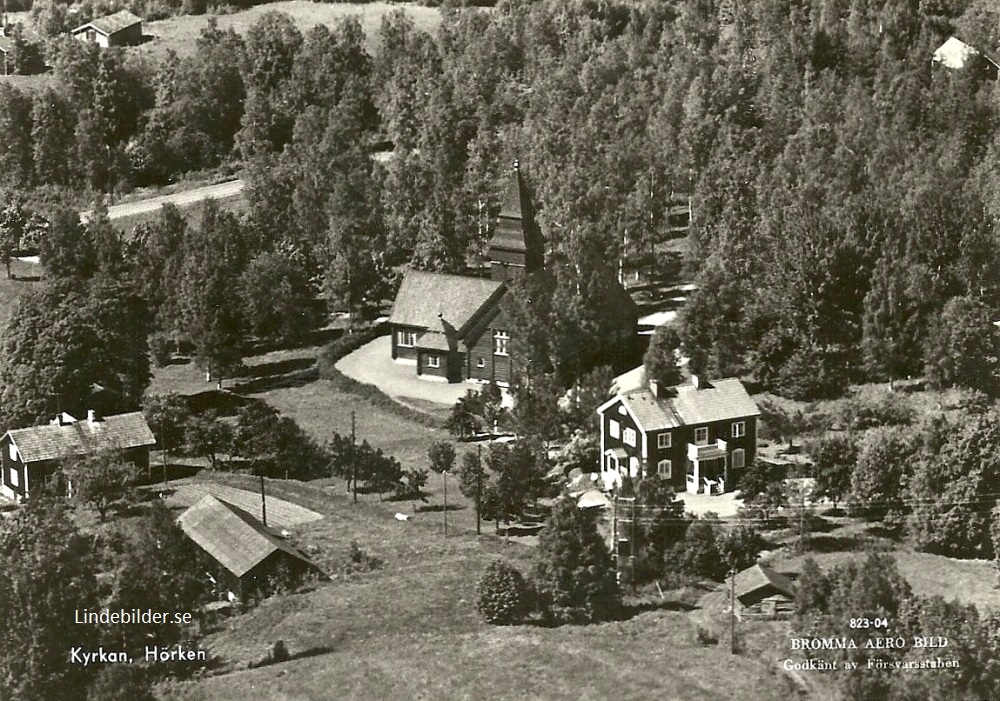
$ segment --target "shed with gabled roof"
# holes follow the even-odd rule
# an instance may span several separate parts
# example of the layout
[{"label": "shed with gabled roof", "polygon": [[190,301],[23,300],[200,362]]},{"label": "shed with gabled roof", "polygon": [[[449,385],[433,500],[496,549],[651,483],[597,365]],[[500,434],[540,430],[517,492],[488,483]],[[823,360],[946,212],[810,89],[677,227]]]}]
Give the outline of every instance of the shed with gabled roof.
[{"label": "shed with gabled roof", "polygon": [[103,47],[136,45],[142,42],[141,18],[126,9],[113,14],[98,18],[77,27],[71,30],[71,35],[80,40],[98,44]]},{"label": "shed with gabled roof", "polygon": [[178,524],[187,536],[211,557],[218,567],[213,576],[215,583],[241,599],[254,592],[269,592],[277,578],[288,578],[294,581],[309,573],[325,578],[325,574],[307,555],[277,535],[261,522],[245,511],[209,494],[187,509],[178,519]]},{"label": "shed with gabled roof", "polygon": [[766,616],[779,616],[791,613],[795,595],[795,586],[789,577],[761,564],[756,564],[735,575],[734,590],[735,598],[744,613]]}]

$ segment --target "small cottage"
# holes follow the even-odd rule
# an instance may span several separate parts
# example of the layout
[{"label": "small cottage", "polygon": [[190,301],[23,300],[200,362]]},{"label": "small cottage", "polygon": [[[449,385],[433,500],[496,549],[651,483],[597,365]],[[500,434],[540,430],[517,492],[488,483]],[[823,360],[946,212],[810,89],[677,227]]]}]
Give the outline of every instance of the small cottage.
[{"label": "small cottage", "polygon": [[792,614],[795,597],[795,587],[790,578],[764,565],[756,564],[751,567],[736,574],[735,579],[735,596],[737,609],[742,615],[776,617]]},{"label": "small cottage", "polygon": [[90,410],[86,419],[78,420],[70,414],[62,413],[46,425],[10,430],[0,440],[0,494],[16,501],[27,499],[33,486],[43,484],[56,470],[60,460],[105,452],[115,452],[141,469],[148,468],[150,447],[155,444],[154,436],[141,412],[133,412],[102,417],[96,410]]},{"label": "small cottage", "polygon": [[142,40],[141,18],[126,10],[124,10],[107,16],[95,19],[71,30],[71,35],[79,40],[97,44],[102,47],[126,46],[139,44]]}]

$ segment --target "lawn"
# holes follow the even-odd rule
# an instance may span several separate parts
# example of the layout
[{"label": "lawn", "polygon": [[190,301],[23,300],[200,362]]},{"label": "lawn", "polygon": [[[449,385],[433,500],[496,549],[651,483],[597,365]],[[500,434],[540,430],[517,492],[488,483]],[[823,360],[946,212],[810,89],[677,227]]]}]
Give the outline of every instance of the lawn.
[{"label": "lawn", "polygon": [[[793,696],[793,686],[769,664],[731,655],[721,646],[700,647],[687,613],[664,610],[647,611],[624,621],[588,626],[543,627],[532,625],[497,628],[482,624],[474,609],[476,583],[486,564],[500,553],[527,571],[532,549],[517,544],[505,545],[494,536],[443,538],[432,523],[395,521],[390,508],[372,504],[352,505],[343,495],[323,494],[325,519],[302,526],[296,534],[304,545],[331,553],[341,551],[352,538],[386,562],[382,570],[337,578],[306,593],[269,599],[256,609],[230,620],[225,630],[208,637],[203,645],[224,660],[227,673],[163,689],[166,699],[216,701],[247,698],[311,700],[316,699],[638,699],[673,698],[694,701],[716,699],[778,699]],[[276,640],[284,640],[294,660],[278,665],[246,670],[248,663],[261,659]],[[308,485],[297,487],[323,493],[323,486]]]},{"label": "lawn", "polygon": [[216,17],[220,29],[225,30],[231,28],[242,35],[265,13],[275,11],[289,14],[302,33],[319,24],[332,25],[344,18],[354,16],[358,17],[366,34],[368,52],[374,52],[377,46],[377,34],[383,17],[397,10],[402,10],[408,14],[418,29],[434,32],[441,22],[440,10],[412,4],[402,4],[379,2],[364,4],[342,3],[318,3],[299,0],[289,0],[281,2],[269,3],[231,14],[193,16],[189,15],[146,23],[143,27],[144,34],[152,36],[152,40],[138,47],[129,49],[143,59],[161,60],[169,49],[184,57],[194,52],[198,36],[208,24],[210,17]]}]

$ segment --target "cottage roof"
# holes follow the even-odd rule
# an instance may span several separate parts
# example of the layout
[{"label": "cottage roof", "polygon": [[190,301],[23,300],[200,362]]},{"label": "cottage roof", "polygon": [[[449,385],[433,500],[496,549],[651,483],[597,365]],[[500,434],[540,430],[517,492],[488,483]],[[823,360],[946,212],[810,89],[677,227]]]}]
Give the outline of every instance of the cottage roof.
[{"label": "cottage roof", "polygon": [[767,586],[773,587],[790,598],[795,598],[795,588],[793,582],[786,576],[766,566],[756,564],[751,567],[736,574],[735,579],[735,597],[740,599]]},{"label": "cottage roof", "polygon": [[652,431],[679,427],[683,422],[678,415],[670,401],[658,398],[648,389],[644,389],[628,393],[625,398],[630,409],[644,431]]},{"label": "cottage roof", "polygon": [[72,33],[76,34],[88,28],[92,28],[101,33],[109,36],[141,22],[141,18],[127,10],[123,10],[116,13],[95,19],[72,30]]},{"label": "cottage roof", "polygon": [[65,422],[70,416],[64,414],[62,423],[10,430],[8,434],[25,463],[82,455],[107,450],[120,450],[153,445],[156,441],[141,411],[103,417],[96,421],[84,420]]},{"label": "cottage roof", "polygon": [[703,384],[699,387],[689,384],[675,387],[676,396],[672,398],[672,403],[684,424],[697,424],[743,417],[760,415],[760,410],[746,391],[741,381],[735,378],[716,380],[709,385]]},{"label": "cottage roof", "polygon": [[502,281],[471,277],[411,270],[406,273],[395,300],[389,320],[389,323],[437,330],[441,328],[443,320],[452,326],[461,334],[463,328],[486,303],[501,296],[505,287]]},{"label": "cottage roof", "polygon": [[188,509],[179,517],[178,522],[185,534],[236,577],[242,577],[275,552],[281,551],[310,565],[316,567],[305,554],[271,533],[269,529],[248,513],[211,495],[207,495]]},{"label": "cottage roof", "polygon": [[935,52],[932,57],[933,62],[938,63],[948,68],[955,69],[964,68],[969,61],[977,56],[982,56],[993,65],[998,65],[995,59],[969,44],[951,35]]},{"label": "cottage roof", "polygon": [[422,349],[446,351],[450,350],[450,345],[447,337],[443,332],[430,331],[420,335],[417,341],[417,347]]}]

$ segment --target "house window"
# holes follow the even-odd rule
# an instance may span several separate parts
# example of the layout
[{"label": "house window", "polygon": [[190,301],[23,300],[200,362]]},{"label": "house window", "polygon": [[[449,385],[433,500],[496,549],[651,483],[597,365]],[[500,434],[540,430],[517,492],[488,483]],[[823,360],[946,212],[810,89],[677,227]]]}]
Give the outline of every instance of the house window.
[{"label": "house window", "polygon": [[625,428],[623,435],[623,442],[630,446],[635,447],[636,443],[636,431],[631,428]]},{"label": "house window", "polygon": [[509,355],[508,350],[509,341],[510,337],[507,331],[498,330],[494,334],[494,355],[505,356]]},{"label": "house window", "polygon": [[436,355],[428,355],[427,358],[427,366],[433,368],[440,368],[440,356]]},{"label": "house window", "polygon": [[9,451],[9,456],[12,461],[17,461],[17,449],[13,442],[8,445]]},{"label": "house window", "polygon": [[609,433],[612,438],[620,438],[620,425],[618,421],[612,419],[609,423]]},{"label": "house window", "polygon": [[416,342],[416,333],[412,331],[397,331],[397,345],[401,347],[414,347]]},{"label": "house window", "polygon": [[486,365],[485,358],[479,357],[477,360],[476,366],[479,368],[485,368]]},{"label": "house window", "polygon": [[607,471],[612,472],[617,472],[618,468],[618,462],[616,458],[613,454],[609,453],[607,455]]},{"label": "house window", "polygon": [[15,487],[19,486],[19,472],[17,468],[11,468],[10,473],[10,484]]},{"label": "house window", "polygon": [[738,422],[734,422],[732,426],[732,438],[740,438],[746,436],[746,425],[745,421],[740,421]]},{"label": "house window", "polygon": [[735,449],[732,454],[731,466],[735,469],[741,469],[745,467],[745,453],[744,449]]},{"label": "house window", "polygon": [[657,474],[664,479],[670,479],[672,475],[672,463],[670,459],[658,461],[657,468]]},{"label": "house window", "polygon": [[662,449],[670,448],[672,446],[671,433],[660,433],[657,438],[657,448]]},{"label": "house window", "polygon": [[627,411],[624,405],[619,405],[618,409],[618,413],[623,416],[627,415]]},{"label": "house window", "polygon": [[694,433],[696,445],[706,445],[708,442],[708,427],[702,427],[700,428],[696,428]]}]

